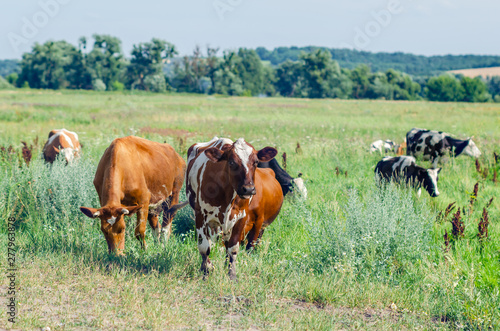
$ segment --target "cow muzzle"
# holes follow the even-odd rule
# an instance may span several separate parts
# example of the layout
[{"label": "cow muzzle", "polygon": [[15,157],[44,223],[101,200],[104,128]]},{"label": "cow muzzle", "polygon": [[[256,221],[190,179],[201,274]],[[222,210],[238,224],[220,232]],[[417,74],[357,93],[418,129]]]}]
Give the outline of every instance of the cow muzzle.
[{"label": "cow muzzle", "polygon": [[252,196],[256,194],[256,191],[255,186],[251,185],[241,186],[240,192],[238,192],[239,197],[243,199],[248,199],[252,197]]}]

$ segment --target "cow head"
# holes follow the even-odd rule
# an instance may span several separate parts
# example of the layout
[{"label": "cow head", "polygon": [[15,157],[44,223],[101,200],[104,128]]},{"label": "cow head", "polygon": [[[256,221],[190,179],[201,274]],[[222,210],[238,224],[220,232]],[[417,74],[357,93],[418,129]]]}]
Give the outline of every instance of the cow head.
[{"label": "cow head", "polygon": [[478,148],[474,142],[473,143],[472,138],[470,138],[469,140],[468,138],[468,143],[466,147],[464,148],[463,153],[464,153],[469,156],[476,158],[478,158],[481,154],[480,150]]},{"label": "cow head", "polygon": [[436,197],[440,195],[437,185],[438,179],[438,175],[441,170],[441,168],[436,168],[438,169],[422,169],[420,174],[419,175],[419,180],[424,188],[430,195],[432,197]]},{"label": "cow head", "polygon": [[125,207],[121,206],[106,206],[98,209],[84,207],[80,207],[80,210],[87,216],[91,218],[99,218],[101,221],[101,229],[106,239],[110,253],[115,252],[119,255],[123,255],[125,235],[125,224],[123,216],[126,215],[131,215],[137,212],[142,206],[129,206]]},{"label": "cow head", "polygon": [[212,147],[205,150],[205,155],[213,162],[226,162],[225,171],[228,175],[230,184],[239,197],[243,199],[247,199],[256,194],[254,182],[255,170],[259,162],[268,162],[276,156],[277,150],[271,147],[265,147],[257,152],[250,143],[245,142],[242,137],[231,145],[226,145],[221,148]]}]

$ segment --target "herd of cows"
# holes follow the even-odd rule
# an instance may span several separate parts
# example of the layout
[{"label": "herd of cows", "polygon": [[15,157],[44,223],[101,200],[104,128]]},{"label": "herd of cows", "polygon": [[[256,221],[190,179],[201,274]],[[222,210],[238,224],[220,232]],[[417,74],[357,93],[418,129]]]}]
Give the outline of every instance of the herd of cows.
[{"label": "herd of cows", "polygon": [[[105,151],[98,165],[93,183],[99,196],[101,208],[81,207],[81,211],[90,218],[98,218],[110,251],[122,256],[125,242],[125,215],[138,214],[135,235],[145,249],[145,232],[147,219],[158,239],[167,241],[170,234],[172,221],[177,211],[189,204],[194,211],[198,246],[202,259],[201,270],[207,275],[212,267],[209,257],[212,240],[219,236],[223,239],[229,263],[229,275],[231,279],[236,277],[235,263],[240,244],[246,240],[246,248],[251,249],[257,245],[265,229],[279,214],[286,194],[299,194],[306,198],[307,191],[301,178],[293,178],[281,168],[276,160],[277,150],[271,146],[257,150],[242,138],[235,141],[225,138],[214,138],[209,142],[193,144],[187,152],[187,162],[168,144],[155,142],[133,136],[115,139]],[[472,140],[458,140],[442,132],[419,129],[413,129],[406,134],[406,155],[402,155],[405,145],[397,145],[390,141],[377,141],[372,144],[371,151],[389,152],[394,151],[399,156],[383,158],[376,166],[375,173],[378,180],[406,182],[418,189],[419,197],[422,187],[433,197],[440,195],[437,186],[439,170],[436,165],[448,154],[455,156],[463,154],[478,158],[481,153]],[[53,162],[59,153],[69,163],[81,155],[81,147],[76,133],[63,129],[51,131],[43,150],[43,156],[47,162]],[[434,168],[426,169],[416,165],[415,156],[431,161]],[[185,181],[187,201],[179,203],[180,191]],[[158,219],[163,211],[162,222]]]}]

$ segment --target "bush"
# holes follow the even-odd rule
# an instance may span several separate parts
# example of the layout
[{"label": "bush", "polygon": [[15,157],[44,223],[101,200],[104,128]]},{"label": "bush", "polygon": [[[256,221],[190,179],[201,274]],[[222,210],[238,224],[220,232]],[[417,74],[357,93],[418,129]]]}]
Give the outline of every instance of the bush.
[{"label": "bush", "polygon": [[[319,271],[332,270],[329,268],[350,270],[362,277],[369,277],[386,278],[394,272],[399,272],[403,270],[410,264],[422,259],[429,251],[431,238],[432,218],[428,207],[421,203],[414,203],[410,189],[400,190],[391,184],[376,190],[362,202],[356,189],[350,192],[349,199],[342,212],[343,216],[324,218],[311,222],[311,254],[313,258],[313,268]],[[341,220],[335,222],[331,221],[336,218]]]},{"label": "bush", "polygon": [[149,75],[144,79],[144,83],[147,89],[148,90],[152,92],[165,92],[167,87],[166,84],[165,77],[162,75]]},{"label": "bush", "polygon": [[125,87],[126,86],[122,83],[118,81],[114,81],[111,85],[111,90],[116,91],[123,91]]},{"label": "bush", "polygon": [[0,76],[0,90],[3,89],[8,89],[13,88],[13,86],[7,82],[4,78]]},{"label": "bush", "polygon": [[104,82],[100,79],[96,79],[92,82],[92,86],[93,90],[98,91],[104,91],[106,90],[106,86]]}]

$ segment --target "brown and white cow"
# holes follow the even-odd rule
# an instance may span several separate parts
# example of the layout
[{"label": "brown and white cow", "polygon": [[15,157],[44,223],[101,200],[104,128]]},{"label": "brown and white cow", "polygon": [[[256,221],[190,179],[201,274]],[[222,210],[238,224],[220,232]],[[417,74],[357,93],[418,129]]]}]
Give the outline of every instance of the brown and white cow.
[{"label": "brown and white cow", "polygon": [[[246,219],[251,214],[267,213],[261,205],[263,199],[266,204],[275,204],[281,206],[283,200],[281,188],[271,171],[255,171],[259,162],[268,162],[276,156],[277,150],[269,146],[257,151],[241,138],[234,142],[229,139],[215,137],[207,143],[199,143],[190,147],[188,151],[188,163],[186,179],[186,190],[189,203],[194,210],[197,233],[199,251],[202,257],[201,269],[206,275],[212,267],[209,257],[211,242],[221,231],[229,261],[229,275],[232,280],[236,277],[235,264],[240,242],[245,236]],[[256,239],[260,233],[260,224],[271,223],[262,216],[246,231],[250,231],[255,227],[254,233],[249,240],[251,245],[255,244]],[[272,202],[259,194],[257,190],[261,191],[263,186],[267,186],[268,182],[275,186],[275,190],[271,195]],[[275,212],[270,212],[269,219],[276,217]],[[258,202],[252,203],[257,196]]]},{"label": "brown and white cow", "polygon": [[81,146],[78,139],[78,136],[75,132],[69,131],[63,128],[64,129],[56,129],[51,131],[48,136],[48,140],[43,148],[43,156],[46,162],[53,163],[56,159],[59,154],[62,153],[68,163],[72,162],[75,159],[80,157],[81,151]]},{"label": "brown and white cow", "polygon": [[[179,193],[183,184],[186,166],[184,161],[170,145],[154,142],[134,136],[130,136],[122,138],[115,139],[106,150],[99,163],[94,180],[94,184],[100,199],[101,209],[81,207],[81,211],[88,217],[93,218],[99,217],[101,221],[101,229],[106,239],[110,253],[116,251],[118,255],[122,255],[124,250],[125,230],[124,215],[131,215],[137,212],[137,224],[135,230],[135,236],[140,241],[143,248],[145,248],[145,240],[146,218],[158,237],[162,231],[167,240],[171,230],[171,225],[179,199]],[[163,223],[158,225],[158,217],[163,209]]]}]

